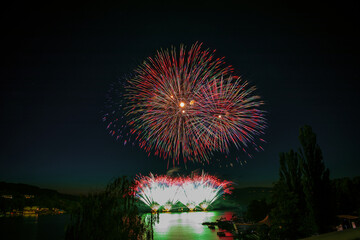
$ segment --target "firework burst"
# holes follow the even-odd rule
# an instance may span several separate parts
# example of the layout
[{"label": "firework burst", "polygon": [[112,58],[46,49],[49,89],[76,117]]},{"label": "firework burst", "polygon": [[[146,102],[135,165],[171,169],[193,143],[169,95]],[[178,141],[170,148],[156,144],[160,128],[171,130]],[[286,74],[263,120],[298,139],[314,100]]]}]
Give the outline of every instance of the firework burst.
[{"label": "firework burst", "polygon": [[[174,165],[182,159],[185,163],[189,160],[203,162],[208,162],[215,152],[228,153],[232,146],[245,151],[249,144],[256,146],[259,135],[263,134],[265,123],[263,111],[258,108],[264,103],[254,94],[255,88],[250,86],[238,77],[232,76],[233,68],[226,65],[222,58],[214,58],[214,52],[201,49],[201,44],[195,44],[187,51],[184,46],[180,46],[179,52],[174,47],[170,50],[160,50],[153,58],[149,58],[135,70],[135,76],[129,79],[126,84],[125,91],[121,98],[125,99],[126,103],[121,102],[121,112],[117,104],[116,111],[105,114],[104,121],[109,121],[108,126],[112,135],[120,136],[123,129],[129,128],[127,135],[131,135],[141,148],[148,152],[165,159],[171,159]],[[119,124],[118,119],[127,118],[125,123]],[[129,140],[125,139],[124,144]]]},{"label": "firework burst", "polygon": [[215,149],[224,153],[229,153],[229,149],[233,145],[238,149],[242,149],[246,152],[245,148],[250,144],[256,147],[256,137],[262,134],[265,127],[265,120],[262,110],[258,109],[263,103],[260,98],[252,93],[257,89],[253,86],[250,88],[248,82],[242,80],[238,77],[229,77],[227,80],[222,77],[219,79],[214,79],[211,83],[204,85],[197,93],[199,99],[203,99],[199,103],[197,118],[200,120],[197,125],[198,129],[198,135],[207,145],[208,149]]},{"label": "firework burst", "polygon": [[134,188],[137,197],[152,209],[152,211],[156,211],[161,207],[163,207],[164,211],[170,211],[173,205],[180,202],[186,206],[191,211],[198,207],[205,210],[217,199],[224,194],[230,194],[231,182],[227,181],[223,181],[213,176],[204,173],[201,175],[194,175],[190,177],[177,177],[173,178],[168,176],[156,176],[152,175],[139,177],[136,181]]},{"label": "firework burst", "polygon": [[196,175],[183,179],[182,190],[178,197],[180,202],[187,206],[191,210],[198,206],[204,210],[213,203],[217,199],[224,194],[230,194],[230,189],[231,182],[227,181],[223,181],[213,176],[204,173],[201,175]]},{"label": "firework burst", "polygon": [[147,205],[154,211],[157,211],[159,207],[163,206],[166,211],[170,210],[173,204],[177,202],[176,196],[179,188],[179,186],[175,180],[167,176],[155,176],[151,173],[150,176],[139,177],[136,181],[135,188],[136,196]]}]

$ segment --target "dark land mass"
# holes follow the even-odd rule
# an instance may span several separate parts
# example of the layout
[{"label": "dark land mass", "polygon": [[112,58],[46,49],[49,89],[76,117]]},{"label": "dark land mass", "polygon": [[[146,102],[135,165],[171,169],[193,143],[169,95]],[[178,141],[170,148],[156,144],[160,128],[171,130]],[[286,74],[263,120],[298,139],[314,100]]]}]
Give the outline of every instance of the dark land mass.
[{"label": "dark land mass", "polygon": [[238,212],[246,212],[247,207],[252,201],[256,200],[260,200],[264,199],[266,201],[270,201],[271,196],[272,192],[272,188],[268,187],[248,187],[244,188],[237,188],[233,189],[231,195],[225,195],[221,197],[213,203],[210,209],[218,210],[223,209],[232,209]]},{"label": "dark land mass", "polygon": [[15,210],[21,210],[27,206],[36,206],[40,208],[54,208],[61,209],[66,211],[70,211],[77,206],[80,198],[77,196],[66,194],[59,193],[55,190],[47,189],[43,189],[36,186],[29,185],[20,183],[14,183],[0,182],[0,212],[7,212]]},{"label": "dark land mass", "polygon": [[237,204],[245,206],[249,205],[250,202],[254,200],[262,200],[260,199],[270,200],[272,192],[272,188],[268,187],[248,187],[244,188],[236,188],[232,190],[232,194],[226,197],[230,201],[236,202]]},{"label": "dark land mass", "polygon": [[[14,183],[0,182],[0,211],[11,211],[14,209],[22,209],[26,206],[34,206],[50,208],[57,208],[69,211],[80,201],[80,197],[73,195],[60,193],[56,190],[39,188],[39,187],[31,185],[19,183]],[[244,188],[237,188],[233,189],[231,194],[222,196],[213,203],[208,210],[225,209],[238,209],[245,210],[248,204],[253,200],[257,200],[264,199],[268,200],[271,196],[272,188],[266,187],[248,187]],[[141,212],[147,212],[151,209],[142,202],[138,200],[137,203],[138,207]],[[172,209],[186,209],[186,207],[181,204],[177,204]]]}]

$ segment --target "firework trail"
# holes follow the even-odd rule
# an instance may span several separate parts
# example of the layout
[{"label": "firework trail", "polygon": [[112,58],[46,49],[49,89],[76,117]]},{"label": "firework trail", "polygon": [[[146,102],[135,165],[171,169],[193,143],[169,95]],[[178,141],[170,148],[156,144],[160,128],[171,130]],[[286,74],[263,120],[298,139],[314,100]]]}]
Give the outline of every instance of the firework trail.
[{"label": "firework trail", "polygon": [[195,207],[205,200],[204,199],[201,191],[200,190],[199,192],[200,188],[196,182],[192,182],[190,179],[186,179],[183,183],[181,187],[181,190],[178,195],[179,202],[183,203],[186,206],[191,210],[195,209]]},{"label": "firework trail", "polygon": [[[175,49],[158,51],[154,58],[149,58],[135,70],[135,76],[127,80],[125,91],[120,97],[126,101],[120,104],[123,111],[118,110],[104,115],[104,121],[108,122],[107,126],[111,135],[119,136],[124,135],[121,131],[125,128],[129,128],[126,138],[130,134],[140,147],[150,154],[166,159],[171,159],[174,165],[182,159],[186,164],[187,160],[202,162],[209,162],[211,157],[218,152],[227,154],[233,146],[246,152],[246,148],[251,145],[256,147],[266,125],[263,111],[258,108],[264,103],[254,94],[255,88],[239,78],[232,75],[233,67],[225,65],[224,58],[214,58],[214,52],[201,49],[201,44],[196,43],[187,51],[184,46],[180,46],[179,52]],[[118,124],[120,118],[126,118],[126,124]],[[129,140],[125,139],[124,144]]]},{"label": "firework trail", "polygon": [[188,177],[183,180],[182,189],[178,197],[180,202],[187,206],[191,210],[197,206],[199,206],[204,210],[216,200],[225,193],[230,194],[230,188],[231,182],[227,181],[223,181],[213,176],[204,173],[201,175],[195,175],[191,177]]},{"label": "firework trail", "polygon": [[168,212],[175,203],[180,202],[189,208],[192,212],[197,206],[204,210],[222,195],[231,193],[230,188],[231,182],[221,180],[213,176],[204,173],[201,175],[194,175],[190,177],[180,177],[158,176],[150,175],[149,177],[143,176],[138,178],[134,187],[137,197],[152,209],[152,211],[156,211],[161,207]]},{"label": "firework trail", "polygon": [[105,105],[105,112],[103,115],[103,121],[106,122],[106,128],[111,136],[115,137],[117,141],[118,140],[122,140],[125,146],[128,142],[131,142],[131,138],[130,129],[126,121],[124,109],[125,105],[126,107],[126,102],[124,98],[124,90],[126,85],[123,82],[119,81],[112,84],[111,85],[109,90],[106,96]]},{"label": "firework trail", "polygon": [[242,80],[238,77],[229,77],[227,80],[222,77],[219,79],[214,79],[210,84],[204,85],[198,93],[198,99],[203,99],[199,103],[199,110],[197,114],[198,118],[202,120],[197,125],[199,130],[198,134],[201,139],[205,139],[209,148],[217,150],[227,154],[232,143],[236,148],[241,149],[242,145],[246,147],[251,144],[256,146],[255,137],[263,134],[264,125],[265,119],[262,111],[257,108],[263,104],[259,96],[253,95],[255,87],[248,87],[248,83]]},{"label": "firework trail", "polygon": [[176,197],[179,187],[179,186],[175,180],[167,176],[155,176],[151,173],[150,176],[139,177],[136,181],[135,188],[136,196],[147,205],[154,211],[157,211],[159,207],[163,206],[166,211],[170,210],[172,205],[174,205],[177,201]]}]

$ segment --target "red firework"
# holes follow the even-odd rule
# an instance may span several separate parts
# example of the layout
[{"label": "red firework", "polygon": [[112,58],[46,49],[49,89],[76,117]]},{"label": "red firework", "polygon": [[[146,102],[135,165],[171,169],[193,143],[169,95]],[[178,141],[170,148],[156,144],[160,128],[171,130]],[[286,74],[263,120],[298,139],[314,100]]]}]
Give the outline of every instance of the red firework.
[{"label": "red firework", "polygon": [[216,152],[228,153],[231,146],[244,150],[250,144],[256,144],[257,136],[263,133],[265,122],[263,111],[258,108],[264,103],[254,93],[255,87],[249,87],[247,82],[243,81],[238,77],[231,76],[234,68],[225,65],[223,58],[214,58],[214,52],[201,49],[201,44],[194,44],[188,52],[183,45],[178,51],[174,48],[157,52],[154,58],[149,58],[135,70],[136,75],[128,80],[125,95],[126,103],[124,109],[131,135],[138,141],[141,148],[148,152],[160,157],[173,160],[173,164],[179,163],[179,159],[196,161],[209,162],[210,157]]}]

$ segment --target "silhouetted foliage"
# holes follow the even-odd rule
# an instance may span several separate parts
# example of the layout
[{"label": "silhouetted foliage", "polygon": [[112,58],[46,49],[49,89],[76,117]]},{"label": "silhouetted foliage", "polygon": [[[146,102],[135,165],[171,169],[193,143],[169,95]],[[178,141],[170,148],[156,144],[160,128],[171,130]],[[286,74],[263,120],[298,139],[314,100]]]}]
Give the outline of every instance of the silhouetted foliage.
[{"label": "silhouetted foliage", "polygon": [[270,206],[267,203],[265,199],[260,199],[262,200],[255,200],[251,201],[247,208],[247,211],[245,216],[247,220],[253,222],[257,222],[262,220],[266,217],[270,210]]},{"label": "silhouetted foliage", "polygon": [[138,213],[132,188],[131,189],[132,184],[126,177],[122,177],[115,180],[109,184],[104,192],[89,195],[81,200],[81,207],[71,214],[71,222],[67,228],[66,235],[66,239],[85,239],[89,240],[108,239],[152,239],[152,225],[145,222]]},{"label": "silhouetted foliage", "polygon": [[345,214],[356,215],[360,215],[360,177],[356,177],[352,178],[345,178],[335,179],[331,181],[331,184],[336,197],[336,213],[341,215]]},{"label": "silhouetted foliage", "polygon": [[270,214],[272,226],[270,232],[271,239],[298,239],[310,235],[313,231],[311,223],[306,210],[305,197],[303,191],[301,167],[298,154],[292,150],[288,153],[280,153],[280,168],[279,173],[280,177],[278,182],[274,185],[272,202],[274,206]]},{"label": "silhouetted foliage", "polygon": [[322,152],[316,141],[316,135],[310,126],[305,126],[300,129],[299,139],[302,147],[299,151],[302,165],[303,179],[304,191],[306,203],[310,216],[314,221],[315,231],[319,233],[327,232],[331,230],[331,226],[335,221],[335,213],[334,211],[335,205],[333,200],[334,196],[331,190],[329,169],[325,167]]},{"label": "silhouetted foliage", "polygon": [[270,237],[269,231],[270,233],[270,227],[264,224],[256,226],[255,231],[255,237],[248,239],[257,240],[268,240],[272,239]]},{"label": "silhouetted foliage", "polygon": [[309,236],[315,233],[321,233],[329,231],[332,225],[335,221],[334,203],[332,199],[334,199],[334,193],[331,188],[329,177],[329,170],[325,167],[321,150],[316,141],[316,135],[312,131],[311,126],[305,126],[300,129],[299,138],[301,145],[298,153],[292,150],[287,153],[280,153],[280,161],[279,180],[275,185],[272,200],[273,208],[270,215],[271,225],[270,233],[271,239],[296,239]]}]

